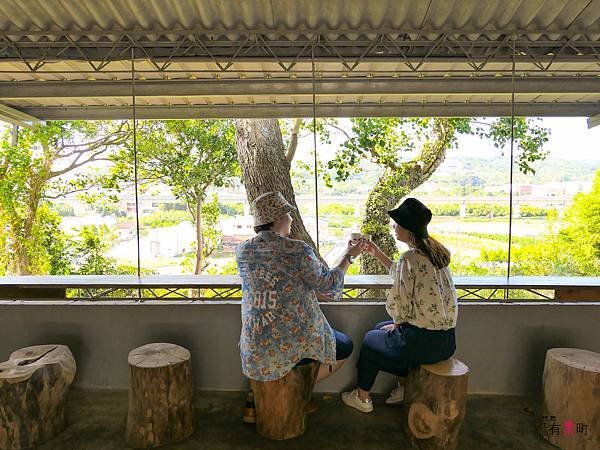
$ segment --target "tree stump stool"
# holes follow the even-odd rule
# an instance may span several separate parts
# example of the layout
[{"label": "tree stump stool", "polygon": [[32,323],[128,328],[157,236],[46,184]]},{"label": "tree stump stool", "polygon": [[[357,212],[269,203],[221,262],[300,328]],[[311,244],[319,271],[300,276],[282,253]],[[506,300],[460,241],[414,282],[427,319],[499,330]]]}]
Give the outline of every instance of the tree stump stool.
[{"label": "tree stump stool", "polygon": [[256,411],[256,423],[257,431],[260,435],[269,439],[278,440],[290,439],[302,435],[306,430],[306,411],[317,376],[319,363],[315,362],[305,365],[297,366],[282,378],[278,380],[262,382],[263,381],[249,380],[253,392]]},{"label": "tree stump stool", "polygon": [[67,392],[75,376],[76,364],[72,354],[68,347],[63,345],[38,345],[24,348],[11,353],[8,361],[0,363],[0,449],[11,450],[28,448],[48,440],[55,436],[64,428],[65,422],[64,417]]},{"label": "tree stump stool", "polygon": [[565,450],[595,450],[600,449],[600,354],[584,350],[569,348],[555,348],[547,351],[543,376],[543,405],[541,427],[543,437],[549,442]]},{"label": "tree stump stool", "polygon": [[190,354],[187,349],[173,344],[163,343],[151,343],[135,349],[129,353],[128,360],[130,371],[129,407],[126,431],[126,441],[131,447],[138,448],[156,447],[180,441],[192,435],[194,431],[193,399]]},{"label": "tree stump stool", "polygon": [[437,449],[452,450],[457,448],[459,430],[465,414],[469,368],[455,357],[438,363],[420,366],[409,373],[405,388],[404,411],[405,416],[404,424],[406,432],[412,446],[423,450]]}]

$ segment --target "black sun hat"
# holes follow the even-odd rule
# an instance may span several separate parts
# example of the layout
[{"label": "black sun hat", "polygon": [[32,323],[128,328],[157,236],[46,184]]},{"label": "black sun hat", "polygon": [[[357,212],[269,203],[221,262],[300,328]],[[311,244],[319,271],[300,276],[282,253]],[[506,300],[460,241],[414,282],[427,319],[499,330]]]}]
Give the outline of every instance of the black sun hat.
[{"label": "black sun hat", "polygon": [[421,202],[415,198],[407,198],[394,210],[388,211],[388,215],[399,225],[419,237],[424,238],[428,237],[427,226],[431,220],[432,214],[430,210]]}]

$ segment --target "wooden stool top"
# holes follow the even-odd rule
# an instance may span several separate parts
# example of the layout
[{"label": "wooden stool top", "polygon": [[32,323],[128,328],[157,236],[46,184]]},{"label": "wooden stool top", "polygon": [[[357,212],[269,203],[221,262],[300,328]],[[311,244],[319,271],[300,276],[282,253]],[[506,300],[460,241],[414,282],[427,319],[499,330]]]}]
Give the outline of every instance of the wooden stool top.
[{"label": "wooden stool top", "polygon": [[76,369],[75,361],[68,347],[64,345],[53,344],[55,345],[39,345],[27,347],[14,351],[10,356],[8,361],[0,363],[0,380],[7,380],[11,383],[19,382],[29,379],[36,371],[42,367],[54,364],[59,364],[68,375],[69,383],[73,380]]},{"label": "wooden stool top", "polygon": [[582,349],[570,348],[555,348],[547,350],[547,356],[565,365],[581,370],[600,373],[600,354]]},{"label": "wooden stool top", "polygon": [[430,372],[442,376],[450,377],[455,376],[462,376],[469,373],[469,367],[457,359],[453,357],[449,358],[449,359],[432,364],[425,364],[420,366]]},{"label": "wooden stool top", "polygon": [[132,366],[143,368],[156,368],[169,366],[190,360],[190,352],[186,349],[178,345],[167,343],[151,343],[137,348],[129,352],[128,359],[128,363]]}]

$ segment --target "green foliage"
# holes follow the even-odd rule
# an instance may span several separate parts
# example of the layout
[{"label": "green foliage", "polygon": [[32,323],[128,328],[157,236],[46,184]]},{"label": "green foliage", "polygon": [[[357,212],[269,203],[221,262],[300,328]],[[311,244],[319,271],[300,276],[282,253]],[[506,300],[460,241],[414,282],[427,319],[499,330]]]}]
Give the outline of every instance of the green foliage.
[{"label": "green foliage", "polygon": [[[505,184],[509,173],[509,158],[499,156],[492,158],[453,157],[452,161],[456,169],[450,172],[438,172],[432,177],[429,192],[433,194],[442,196],[453,195],[467,196],[480,195],[485,192],[478,183],[482,182],[484,186],[497,186]],[[543,164],[535,163],[535,184],[571,181],[591,181],[598,166],[597,162],[593,160],[568,160],[553,158],[544,160]],[[532,175],[526,175],[516,170],[513,175],[514,184],[532,184]],[[363,174],[373,177],[368,171]]]},{"label": "green foliage", "polygon": [[244,207],[243,203],[227,203],[223,204],[219,203],[219,210],[221,214],[235,217],[236,216],[242,216],[244,213]]},{"label": "green foliage", "polygon": [[[220,213],[218,199],[215,193],[210,200],[202,205],[202,218],[203,244],[201,257],[202,265],[200,268],[202,271],[209,266],[208,259],[217,249],[222,233],[217,227],[218,220]],[[197,254],[193,253],[186,253],[180,267],[189,272],[193,272],[197,263]]]},{"label": "green foliage", "polygon": [[514,146],[516,149],[516,163],[521,173],[525,174],[530,173],[535,173],[532,163],[546,157],[548,152],[542,150],[543,145],[549,140],[549,130],[544,128],[539,125],[540,119],[528,119],[521,117],[505,117],[494,120],[489,127],[479,125],[475,128],[475,132],[478,136],[490,139],[498,149],[509,145],[512,137],[514,137]]},{"label": "green foliage", "polygon": [[597,276],[600,272],[600,169],[596,173],[590,194],[579,193],[575,196],[573,203],[565,215],[565,227],[559,231],[559,237],[561,242],[571,255],[579,273],[586,275]]},{"label": "green foliage", "polygon": [[520,205],[520,216],[523,217],[548,217],[546,216],[556,217],[558,213],[556,209],[552,208],[542,208],[529,205]]},{"label": "green foliage", "polygon": [[104,274],[112,272],[114,265],[114,261],[104,256],[109,247],[109,242],[115,238],[110,229],[105,225],[95,226],[97,225],[85,225],[78,230],[77,240],[75,239],[73,248],[77,266],[76,273],[84,275],[89,274]]},{"label": "green foliage", "polygon": [[191,221],[191,216],[188,211],[171,210],[169,211],[162,211],[144,215],[140,217],[140,226],[146,228],[156,228],[173,226],[185,221]]},{"label": "green foliage", "polygon": [[168,203],[161,203],[160,205],[160,209],[164,211],[174,211],[172,210],[181,211],[188,211],[188,210],[187,206],[183,203],[178,202],[176,203],[166,202]]},{"label": "green foliage", "polygon": [[[520,275],[533,276],[571,276],[580,274],[573,260],[557,238],[556,236],[548,235],[529,244],[521,245],[513,243],[511,251],[511,275],[516,276]],[[506,248],[481,249],[479,258],[467,261],[456,258],[452,259],[451,268],[453,273],[465,276],[488,276],[492,275],[505,276],[507,268],[508,254],[508,249]]]},{"label": "green foliage", "polygon": [[9,228],[5,218],[1,213],[0,215],[0,276],[4,276],[9,275],[10,253],[6,251],[9,247],[8,233],[4,232]]},{"label": "green foliage", "polygon": [[[175,197],[184,203],[190,212],[195,227],[203,235],[204,240],[196,251],[194,272],[199,273],[206,265],[204,260],[215,248],[215,238],[218,234],[214,228],[219,214],[218,202],[212,201],[205,203],[208,189],[230,186],[240,173],[235,145],[235,130],[232,120],[168,120],[166,121],[144,121],[139,124],[138,150],[137,154],[139,167],[138,172],[140,178],[146,185],[162,183],[168,186]],[[130,148],[127,167],[117,166],[116,170],[131,170],[134,150]]]},{"label": "green foliage", "polygon": [[[548,139],[548,132],[531,119],[513,118],[507,122],[503,117],[489,122],[483,122],[469,118],[380,118],[352,118],[352,136],[348,135],[341,148],[328,163],[324,179],[327,186],[332,186],[332,180],[343,181],[363,170],[363,161],[367,159],[382,168],[383,172],[370,191],[365,210],[361,231],[372,235],[375,243],[385,252],[390,253],[395,250],[395,243],[389,232],[386,211],[393,208],[405,196],[424,183],[435,171],[445,157],[447,150],[455,146],[458,134],[470,134],[491,140],[497,148],[502,148],[514,135],[516,146],[517,163],[522,173],[533,172],[532,163],[546,156],[541,147]],[[379,263],[367,256],[361,264],[365,273],[383,273]],[[465,181],[461,195],[476,189],[481,190],[482,180],[477,176]],[[486,215],[506,215],[504,211],[490,207]],[[484,209],[471,207],[471,214],[482,215]]]},{"label": "green foliage", "polygon": [[453,258],[451,261],[450,268],[453,274],[463,276],[506,276],[507,271],[505,264],[496,263],[479,260],[473,260],[465,261],[459,258]]},{"label": "green foliage", "polygon": [[[366,158],[378,165],[393,170],[395,175],[401,177],[404,170],[401,166],[416,157],[419,161],[418,150],[427,144],[435,120],[431,118],[353,118],[352,123],[352,135],[343,143],[342,148],[326,166],[330,171],[324,178],[330,186],[332,180],[344,181],[352,174],[362,171],[361,162]],[[533,163],[548,156],[541,148],[549,139],[549,130],[540,126],[537,119],[514,117],[514,133],[517,165],[522,173],[535,173]],[[459,134],[476,135],[483,139],[489,139],[500,150],[510,143],[511,133],[511,118],[500,118],[490,121],[467,118],[445,118],[450,131],[448,144],[449,148],[456,146],[456,139]],[[475,177],[470,184],[477,186],[480,181]]]},{"label": "green foliage", "polygon": [[347,217],[340,217],[332,218],[328,219],[328,227],[333,228],[350,228],[355,226],[356,221],[353,217],[349,217],[345,216]]},{"label": "green foliage", "polygon": [[210,275],[238,275],[239,271],[235,258],[231,259],[224,264],[219,266],[211,266],[207,269],[206,273]]},{"label": "green foliage", "polygon": [[466,210],[467,216],[480,217],[507,217],[509,214],[509,205],[489,204],[468,204]]},{"label": "green foliage", "polygon": [[[221,231],[217,226],[220,213],[218,198],[216,194],[213,194],[210,200],[202,204],[202,212],[204,241],[203,250],[203,260],[206,261],[211,254],[215,251],[222,235]],[[204,262],[204,268],[209,263]]]},{"label": "green foliage", "polygon": [[54,202],[50,204],[50,209],[54,211],[60,215],[62,217],[71,217],[75,216],[74,208],[73,207],[70,203],[62,202]]},{"label": "green foliage", "polygon": [[355,207],[352,205],[328,204],[319,205],[319,215],[324,217],[331,216],[353,216],[355,212]]},{"label": "green foliage", "polygon": [[169,120],[165,121],[141,122],[138,143],[139,176],[146,182],[161,182],[170,187],[175,197],[184,201],[193,210],[198,201],[204,201],[208,187],[224,187],[230,185],[234,177],[240,175],[235,146],[235,131],[232,122],[227,120]]},{"label": "green foliage", "polygon": [[51,275],[67,275],[71,273],[72,269],[72,256],[71,251],[72,241],[60,228],[61,217],[59,216],[49,208],[48,204],[43,204],[38,211],[39,222],[40,224],[39,235],[42,245],[45,250],[45,259],[48,265],[39,272]]},{"label": "green foliage", "polygon": [[126,217],[127,213],[121,210],[119,206],[116,202],[117,201],[116,197],[114,200],[99,195],[98,198],[93,199],[93,204],[94,210],[104,216]]},{"label": "green foliage", "polygon": [[[580,193],[575,196],[572,205],[565,213],[565,218],[557,235],[550,231],[538,237],[513,237],[511,251],[511,274],[530,276],[597,276],[600,272],[600,170],[598,170],[590,193]],[[503,246],[494,248],[486,247],[481,249],[479,258],[467,261],[454,258],[451,267],[455,274],[466,275],[505,275],[509,249]],[[545,216],[550,226],[557,220],[557,212],[553,209],[532,208],[528,210],[523,204],[521,211],[528,215]],[[482,233],[469,233],[469,235],[498,241],[507,240],[507,236],[493,235]]]},{"label": "green foliage", "polygon": [[113,231],[105,225],[85,225],[78,230],[78,234],[73,241],[73,259],[75,267],[72,273],[80,275],[125,275],[137,274],[137,268],[132,266],[122,265],[117,264],[116,259],[105,256],[106,251],[109,249],[111,243],[116,237]]},{"label": "green foliage", "polygon": [[[468,204],[465,211],[468,217],[508,217],[509,213],[509,205],[479,204]],[[557,217],[557,210],[553,208],[542,208],[529,205],[520,205],[520,217]],[[434,216],[443,216],[456,217],[460,215],[460,206],[457,202],[452,204],[433,204],[429,206]]]},{"label": "green foliage", "polygon": [[459,216],[460,212],[460,204],[435,204],[431,205],[428,205],[434,216]]},{"label": "green foliage", "polygon": [[405,123],[405,119],[397,118],[353,118],[352,123],[352,135],[342,145],[342,150],[337,152],[333,159],[327,163],[327,167],[331,172],[325,174],[326,185],[331,186],[332,179],[339,180],[345,180],[352,174],[362,171],[361,160],[368,159],[381,166],[396,168],[401,161],[401,152],[409,152],[415,149],[415,144],[408,130],[400,126]]},{"label": "green foliage", "polygon": [[87,192],[92,196],[94,188],[110,189],[115,187],[114,180],[96,170],[84,172],[83,168],[95,162],[108,159],[129,137],[128,122],[113,122],[55,121],[28,129],[20,130],[18,144],[12,145],[10,130],[6,129],[0,144],[0,210],[5,236],[0,242],[0,260],[5,260],[6,273],[23,274],[44,274],[55,270],[60,274],[68,269],[61,268],[60,258],[49,253],[49,248],[53,251],[62,245],[58,242],[51,243],[52,239],[44,234],[56,228],[56,220],[49,215],[46,204],[48,200],[62,197],[70,193]]}]

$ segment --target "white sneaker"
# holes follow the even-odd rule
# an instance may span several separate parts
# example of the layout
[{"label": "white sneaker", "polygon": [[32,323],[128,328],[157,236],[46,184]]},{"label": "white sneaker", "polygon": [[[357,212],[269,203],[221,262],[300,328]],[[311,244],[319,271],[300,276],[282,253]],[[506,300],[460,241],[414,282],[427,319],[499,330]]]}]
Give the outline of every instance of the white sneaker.
[{"label": "white sneaker", "polygon": [[394,389],[393,389],[389,396],[385,401],[386,404],[391,405],[397,405],[402,403],[404,399],[404,387],[403,385],[399,385]]},{"label": "white sneaker", "polygon": [[347,392],[342,393],[341,397],[344,404],[365,413],[369,413],[373,411],[373,406],[372,402],[370,398],[364,401],[358,397],[358,389],[354,389],[353,391]]}]

